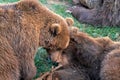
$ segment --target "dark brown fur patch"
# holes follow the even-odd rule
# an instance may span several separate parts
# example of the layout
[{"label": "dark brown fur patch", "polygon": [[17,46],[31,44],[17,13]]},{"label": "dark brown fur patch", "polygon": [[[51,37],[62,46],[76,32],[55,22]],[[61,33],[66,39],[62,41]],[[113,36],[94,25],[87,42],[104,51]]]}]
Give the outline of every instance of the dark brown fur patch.
[{"label": "dark brown fur patch", "polygon": [[[119,80],[120,79],[118,75],[120,74],[119,68],[120,68],[119,62],[120,48],[120,42],[116,42],[112,41],[109,37],[95,38],[92,37],[83,32],[78,31],[78,29],[75,33],[74,30],[76,28],[71,28],[70,31],[71,33],[70,37],[70,41],[69,46],[65,49],[61,51],[53,52],[51,54],[53,61],[54,59],[54,57],[58,57],[59,55],[59,58],[56,58],[55,61],[59,62],[61,64],[66,68],[72,68],[78,71],[79,72],[84,71],[85,76],[88,75],[89,77],[88,79],[86,79],[84,80],[89,80],[89,79],[90,78],[90,80]],[[112,73],[113,68],[113,74],[109,74]],[[62,75],[61,73],[60,75]],[[113,56],[110,56],[111,55]]]}]

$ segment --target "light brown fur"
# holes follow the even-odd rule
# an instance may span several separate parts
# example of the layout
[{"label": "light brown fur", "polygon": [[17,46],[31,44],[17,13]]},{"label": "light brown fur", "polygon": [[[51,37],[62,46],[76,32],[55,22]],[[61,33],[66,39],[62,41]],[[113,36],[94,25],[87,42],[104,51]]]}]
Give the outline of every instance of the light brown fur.
[{"label": "light brown fur", "polygon": [[20,1],[15,3],[7,4],[0,5],[0,63],[0,80],[32,80],[36,73],[36,69],[34,63],[34,57],[38,46],[41,46],[48,49],[52,50],[65,49],[67,46],[69,42],[69,35],[68,26],[64,18],[61,17],[53,12],[49,10],[36,0],[22,0]]}]

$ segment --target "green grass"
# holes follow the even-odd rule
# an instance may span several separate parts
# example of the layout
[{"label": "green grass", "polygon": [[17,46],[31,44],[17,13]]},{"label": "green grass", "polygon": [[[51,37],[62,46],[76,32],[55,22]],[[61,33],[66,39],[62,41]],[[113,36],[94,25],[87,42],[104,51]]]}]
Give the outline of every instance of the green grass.
[{"label": "green grass", "polygon": [[[74,20],[75,21],[74,26],[79,27],[80,31],[86,32],[90,35],[94,37],[98,37],[109,36],[111,39],[116,40],[120,40],[120,28],[108,27],[99,28],[96,26],[94,26],[94,27],[90,25],[84,24],[79,23],[71,14],[65,12],[68,7],[67,5],[53,3],[51,4],[50,5],[49,0],[38,0],[41,2],[51,10],[65,18],[68,17],[72,17]],[[55,63],[52,63],[49,59],[47,55],[47,53],[44,49],[40,48],[39,48],[36,55],[35,60],[35,64],[37,68],[37,73],[36,77],[38,77],[40,73],[42,73],[50,70],[51,66]],[[1,3],[15,2],[19,0],[0,0]],[[67,2],[72,3],[72,0],[61,0],[61,2],[65,1],[69,1]]]},{"label": "green grass", "polygon": [[49,71],[53,64],[53,63],[49,58],[47,55],[47,54],[46,50],[42,48],[38,48],[38,50],[35,57],[35,64],[37,68],[37,73],[36,77],[38,77],[40,74],[41,73],[48,71]]},{"label": "green grass", "polygon": [[46,4],[47,4],[47,1],[45,0],[39,0],[41,3]]},{"label": "green grass", "polygon": [[20,0],[0,0],[0,3],[10,3],[15,2]]},{"label": "green grass", "polygon": [[[86,32],[90,35],[94,37],[101,37],[108,36],[113,40],[118,40],[118,39],[120,36],[120,26],[119,28],[117,27],[110,27],[108,26],[100,28],[98,26],[94,26],[80,23],[70,14],[66,12],[66,11],[68,7],[68,6],[60,4],[50,4],[49,5],[48,0],[44,0],[45,3],[46,1],[45,5],[43,2],[43,5],[48,6],[49,9],[60,15],[65,18],[68,17],[72,17],[74,20],[75,21],[74,26],[79,27],[80,31]],[[72,3],[71,1],[73,0],[60,0],[63,1],[69,1],[67,2]]]}]

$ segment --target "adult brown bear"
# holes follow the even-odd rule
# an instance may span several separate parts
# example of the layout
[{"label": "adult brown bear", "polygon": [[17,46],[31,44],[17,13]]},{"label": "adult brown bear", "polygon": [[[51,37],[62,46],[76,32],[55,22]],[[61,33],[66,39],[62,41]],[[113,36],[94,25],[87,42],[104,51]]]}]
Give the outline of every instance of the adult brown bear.
[{"label": "adult brown bear", "polygon": [[67,46],[69,42],[69,35],[68,26],[64,18],[61,17],[53,12],[49,10],[40,3],[39,2],[38,0],[22,0],[20,1],[15,3],[7,4],[1,4],[0,7],[0,63],[0,80],[32,80],[36,73],[36,69],[34,65],[34,59],[33,61],[38,46],[41,46],[48,49],[52,50],[65,49]]},{"label": "adult brown bear", "polygon": [[[49,51],[50,54],[53,61],[55,61],[63,65],[64,69],[62,69],[54,71],[53,76],[57,74],[57,78],[60,80],[68,80],[70,78],[72,77],[72,79],[77,72],[79,76],[79,79],[76,75],[76,80],[120,80],[119,73],[120,75],[120,69],[119,71],[120,65],[120,42],[115,42],[111,40],[111,39],[107,37],[99,38],[94,38],[90,36],[85,33],[78,31],[78,29],[74,27],[73,26],[70,30],[70,41],[69,46],[65,49],[61,51]],[[72,70],[71,72],[69,71],[65,70],[71,68]],[[70,73],[72,72],[73,74],[74,75],[69,75]],[[67,79],[66,79],[65,75],[68,75],[67,78]],[[83,76],[89,76],[87,77],[83,78],[85,77]],[[73,73],[75,70],[76,73]],[[64,73],[66,72],[67,74]],[[81,79],[80,78],[81,76]]]}]

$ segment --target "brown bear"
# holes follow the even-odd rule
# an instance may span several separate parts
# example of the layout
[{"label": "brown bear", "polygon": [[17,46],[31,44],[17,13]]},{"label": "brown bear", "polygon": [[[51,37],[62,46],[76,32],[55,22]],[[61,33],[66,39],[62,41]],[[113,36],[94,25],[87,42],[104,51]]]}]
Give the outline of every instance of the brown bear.
[{"label": "brown bear", "polygon": [[67,46],[69,42],[69,35],[68,24],[67,24],[65,19],[51,11],[45,7],[37,0],[21,0],[21,1],[9,4],[1,4],[0,7],[0,63],[0,80],[32,80],[36,73],[36,69],[34,63],[34,57],[38,46],[41,46],[50,50],[54,50],[65,49]]},{"label": "brown bear", "polygon": [[[48,51],[53,61],[55,61],[63,65],[63,67],[65,67],[62,72],[59,70],[55,71],[54,74],[59,74],[59,76],[58,76],[60,80],[69,80],[67,79],[62,79],[60,78],[66,75],[64,74],[66,70],[64,69],[68,69],[71,68],[76,70],[81,73],[82,72],[83,74],[79,74],[81,78],[81,75],[83,76],[87,76],[90,78],[82,79],[77,79],[80,80],[120,80],[119,73],[120,75],[120,69],[119,71],[120,65],[120,61],[119,63],[120,57],[119,59],[120,53],[120,42],[116,42],[112,41],[109,37],[98,38],[94,38],[90,36],[85,33],[78,31],[79,30],[73,27],[71,28],[70,29],[70,41],[69,45],[66,49],[59,51]],[[71,76],[67,76],[67,77],[71,77],[72,75]]]}]

